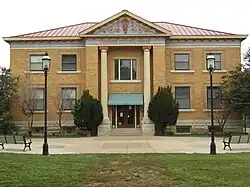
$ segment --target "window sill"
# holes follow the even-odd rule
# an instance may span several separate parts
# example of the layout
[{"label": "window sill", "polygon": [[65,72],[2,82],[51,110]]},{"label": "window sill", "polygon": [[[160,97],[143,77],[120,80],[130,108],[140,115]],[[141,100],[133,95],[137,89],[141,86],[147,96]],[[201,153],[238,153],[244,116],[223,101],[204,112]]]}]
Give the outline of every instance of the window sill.
[{"label": "window sill", "polygon": [[197,110],[193,109],[179,109],[179,112],[195,112]]},{"label": "window sill", "polygon": [[141,83],[141,80],[110,80],[111,83]]},{"label": "window sill", "polygon": [[80,71],[57,71],[57,74],[80,74],[82,72]]},{"label": "window sill", "polygon": [[[39,111],[34,111],[34,114],[44,114],[44,110],[37,110]],[[48,111],[47,112],[48,114]]]},{"label": "window sill", "polygon": [[[211,112],[211,109],[203,109],[204,112]],[[213,110],[214,112],[223,111],[222,109],[215,109]]]},{"label": "window sill", "polygon": [[[71,113],[73,111],[71,110],[64,110],[60,112],[64,113]],[[61,111],[57,110],[57,114],[58,113]]]},{"label": "window sill", "polygon": [[[226,70],[214,70],[213,73],[226,73],[228,71]],[[208,70],[202,70],[202,72],[206,73],[210,73],[209,72]]]},{"label": "window sill", "polygon": [[169,72],[174,73],[194,73],[196,71],[194,70],[172,70]]},{"label": "window sill", "polygon": [[44,74],[44,71],[24,71],[25,74]]}]

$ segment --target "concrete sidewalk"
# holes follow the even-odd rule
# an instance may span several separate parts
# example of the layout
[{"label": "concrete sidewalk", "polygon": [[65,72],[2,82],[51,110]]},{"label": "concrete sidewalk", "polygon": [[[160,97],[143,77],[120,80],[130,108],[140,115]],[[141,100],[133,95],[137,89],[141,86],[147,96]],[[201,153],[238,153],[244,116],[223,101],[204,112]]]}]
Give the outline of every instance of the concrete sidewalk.
[{"label": "concrete sidewalk", "polygon": [[[76,138],[52,138],[48,139],[49,147],[49,154],[69,154],[92,153],[204,153],[209,154],[210,138],[208,137],[165,137],[143,136],[127,136],[125,137],[98,137]],[[32,139],[32,149],[30,152],[28,149],[24,152],[22,151],[23,145],[6,144],[4,150],[0,148],[0,153],[6,152],[13,153],[36,154],[41,154],[42,152],[43,139]],[[233,147],[231,152],[227,147],[227,150],[223,150],[222,138],[216,138],[217,153],[229,153],[250,152],[250,144],[234,144],[230,147]]]}]

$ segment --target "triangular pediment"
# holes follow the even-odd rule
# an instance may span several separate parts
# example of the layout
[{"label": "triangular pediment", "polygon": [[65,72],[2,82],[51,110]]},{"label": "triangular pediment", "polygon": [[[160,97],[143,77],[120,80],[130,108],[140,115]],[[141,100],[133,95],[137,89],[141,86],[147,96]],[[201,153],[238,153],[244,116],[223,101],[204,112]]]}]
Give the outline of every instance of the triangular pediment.
[{"label": "triangular pediment", "polygon": [[117,36],[132,35],[148,35],[153,36],[162,35],[169,36],[171,35],[170,31],[163,28],[138,16],[137,16],[126,10],[123,10],[123,11],[101,22],[96,24],[89,28],[79,33],[80,36],[108,36],[113,35]]}]

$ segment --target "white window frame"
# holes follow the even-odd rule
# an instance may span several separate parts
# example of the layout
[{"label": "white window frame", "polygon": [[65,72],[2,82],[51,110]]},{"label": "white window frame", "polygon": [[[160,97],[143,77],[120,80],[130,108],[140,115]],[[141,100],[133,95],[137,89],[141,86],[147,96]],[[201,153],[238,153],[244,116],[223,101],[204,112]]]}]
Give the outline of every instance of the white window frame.
[{"label": "white window frame", "polygon": [[190,94],[191,90],[190,86],[176,86],[175,89],[175,98],[177,102],[177,94],[176,96],[177,92],[178,87],[179,88],[183,88],[188,89],[188,97],[186,98],[180,98],[183,99],[188,99],[189,105],[187,108],[181,108],[180,106],[180,109],[185,109],[190,110],[191,108],[191,92]]},{"label": "white window frame", "polygon": [[[175,53],[174,56],[174,70],[177,71],[190,71],[190,54],[188,53]],[[188,57],[188,61],[176,61],[176,56],[178,55],[187,55]],[[179,63],[187,63],[188,65],[188,69],[185,69],[181,68],[183,69],[178,69],[176,68],[176,64],[178,64]]]},{"label": "white window frame", "polygon": [[[132,81],[137,80],[137,59],[135,58],[120,58],[118,59],[114,59],[114,79],[118,81]],[[132,77],[128,80],[121,80],[120,74],[120,70],[121,66],[120,67],[121,60],[130,60],[130,77]],[[116,69],[115,68],[115,64],[116,60],[118,60],[118,79],[116,79],[115,74]],[[133,60],[135,60],[135,64],[136,70],[135,68],[136,72],[136,76],[134,80],[133,78]]]},{"label": "white window frame", "polygon": [[[77,70],[77,63],[78,59],[77,58],[77,54],[62,54],[61,59],[61,71],[64,72],[76,72]],[[65,63],[64,63],[63,58],[63,56],[75,56],[76,61],[74,62],[76,63],[67,63],[69,62]],[[76,66],[75,70],[64,70],[63,68],[63,64],[71,64],[75,64],[75,68]]]},{"label": "white window frame", "polygon": [[[63,107],[64,105],[64,100],[71,100],[75,99],[76,101],[77,97],[77,87],[61,87],[61,103]],[[63,98],[63,90],[67,90],[65,89],[70,89],[68,90],[72,89],[73,90],[74,88],[75,92],[75,98]],[[67,108],[62,107],[62,110],[67,111],[67,110],[71,110],[73,109]]]},{"label": "white window frame", "polygon": [[[210,90],[211,89],[210,86],[207,86],[206,91],[206,104],[207,102],[206,110],[211,110],[211,104],[209,108],[209,105],[211,103],[211,99],[213,99],[214,109],[215,110],[221,110],[222,108],[222,102],[221,98],[208,98]],[[216,99],[220,99],[220,108],[215,107],[215,101]],[[214,90],[214,89],[218,89],[220,90],[220,94],[222,94],[221,91],[220,87],[215,85],[214,87],[213,85],[213,92]]]},{"label": "white window frame", "polygon": [[[29,71],[34,72],[39,72],[43,71],[43,66],[42,62],[43,61],[39,62],[32,63],[31,58],[32,60],[32,56],[41,57],[45,56],[42,54],[30,54],[29,57]],[[41,69],[38,70],[38,69],[35,70],[31,69],[32,65],[33,64],[41,64]]]},{"label": "white window frame", "polygon": [[[44,105],[45,97],[44,99],[45,95],[44,97],[45,92],[43,91],[45,91],[44,88],[36,87],[38,88],[31,88],[31,91],[30,92],[32,93],[32,97],[31,95],[33,101],[31,102],[35,103],[34,110],[35,111],[43,111],[45,106]],[[43,101],[43,107],[41,108],[37,108],[37,101]],[[42,98],[37,98],[37,91],[41,91],[41,89],[43,94],[42,97],[44,98],[40,99]]]}]

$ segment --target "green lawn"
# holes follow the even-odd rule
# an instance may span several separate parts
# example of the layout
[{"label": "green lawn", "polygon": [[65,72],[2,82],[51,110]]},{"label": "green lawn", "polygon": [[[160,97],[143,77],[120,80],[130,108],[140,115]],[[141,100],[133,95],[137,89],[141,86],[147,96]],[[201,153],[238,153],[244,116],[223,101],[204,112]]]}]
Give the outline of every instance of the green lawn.
[{"label": "green lawn", "polygon": [[205,186],[218,187],[226,186],[235,187],[242,187],[250,185],[250,153],[240,154],[207,155],[195,154],[121,154],[75,155],[56,155],[52,156],[13,154],[0,154],[0,187],[8,186],[13,187],[19,186],[40,187],[64,187],[68,186],[95,187],[109,186],[124,187],[163,187],[174,186],[201,187]]}]

